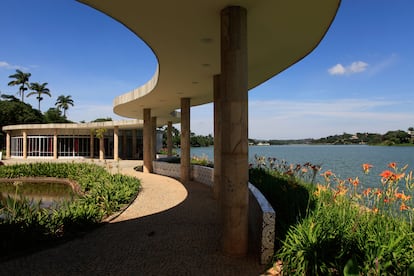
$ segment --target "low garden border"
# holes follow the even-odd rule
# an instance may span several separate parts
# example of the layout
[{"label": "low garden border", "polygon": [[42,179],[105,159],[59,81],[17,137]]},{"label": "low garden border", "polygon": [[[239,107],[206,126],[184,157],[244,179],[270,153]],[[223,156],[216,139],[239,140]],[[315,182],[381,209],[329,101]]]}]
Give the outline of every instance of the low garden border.
[{"label": "low garden border", "polygon": [[[253,241],[254,246],[254,250],[260,252],[260,262],[263,264],[267,264],[271,261],[274,254],[275,230],[275,225],[276,213],[270,204],[259,190],[250,183],[249,184],[249,233],[250,237]],[[213,186],[214,178],[214,169],[212,168],[198,165],[191,165],[191,179],[211,187]],[[175,178],[180,178],[180,164],[160,161],[153,161],[153,172],[157,174],[163,175]]]}]

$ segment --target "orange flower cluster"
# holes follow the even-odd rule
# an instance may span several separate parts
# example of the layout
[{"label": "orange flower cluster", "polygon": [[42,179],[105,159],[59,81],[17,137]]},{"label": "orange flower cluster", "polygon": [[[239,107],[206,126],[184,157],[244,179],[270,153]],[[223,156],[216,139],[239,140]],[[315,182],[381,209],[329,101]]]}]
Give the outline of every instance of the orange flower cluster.
[{"label": "orange flower cluster", "polygon": [[401,199],[403,201],[407,201],[411,199],[411,196],[408,196],[403,193],[399,193],[397,192],[396,191],[395,196],[397,199]]},{"label": "orange flower cluster", "polygon": [[390,181],[397,181],[401,179],[406,175],[403,173],[398,174],[390,171],[391,170],[385,170],[379,175],[382,177],[381,182],[384,184]]},{"label": "orange flower cluster", "polygon": [[[359,177],[351,177],[344,180],[339,178],[330,170],[325,171],[321,175],[325,180],[325,186],[318,184],[314,193],[315,196],[320,196],[323,191],[330,189],[333,193],[331,198],[335,201],[343,199],[343,196],[350,196],[354,201],[366,206],[375,213],[389,213],[393,215],[401,215],[396,213],[404,212],[403,216],[406,217],[414,218],[414,207],[413,202],[414,194],[410,194],[414,191],[413,172],[406,172],[408,165],[401,168],[398,167],[396,162],[392,162],[387,165],[387,169],[383,170],[379,175],[381,178],[382,187],[375,187],[367,188],[361,191],[359,189],[363,184]],[[367,175],[374,166],[365,162],[362,166],[363,173]],[[398,190],[402,188],[401,181],[405,180],[406,188],[405,192],[409,191],[408,195]],[[333,183],[336,187],[329,188]]]},{"label": "orange flower cluster", "polygon": [[356,179],[348,178],[348,182],[354,186],[355,186],[355,187],[359,185],[360,181],[359,183],[359,179],[358,177],[354,178]]}]

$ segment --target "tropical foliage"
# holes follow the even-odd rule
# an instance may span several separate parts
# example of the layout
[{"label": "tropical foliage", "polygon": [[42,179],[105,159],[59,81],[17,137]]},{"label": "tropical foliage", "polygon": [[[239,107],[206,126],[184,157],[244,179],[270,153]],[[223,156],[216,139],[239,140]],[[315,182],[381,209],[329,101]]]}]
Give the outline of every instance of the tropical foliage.
[{"label": "tropical foliage", "polygon": [[67,96],[61,95],[57,98],[57,100],[55,104],[59,111],[63,110],[63,117],[66,118],[66,113],[69,108],[69,106],[74,106],[74,102],[70,95]]},{"label": "tropical foliage", "polygon": [[12,75],[9,76],[9,78],[13,78],[14,80],[11,81],[7,84],[10,86],[14,86],[18,85],[19,87],[19,93],[21,97],[21,101],[24,102],[24,92],[30,88],[29,81],[29,79],[31,75],[30,73],[25,73],[18,69],[16,69],[16,73]]},{"label": "tropical foliage", "polygon": [[[8,166],[0,166],[0,177],[13,178],[25,176],[44,176],[66,178],[77,182],[81,187],[82,193],[74,201],[62,203],[59,208],[54,210],[40,208],[40,202],[32,202],[28,199],[15,199],[9,196],[5,202],[0,202],[0,233],[2,237],[0,244],[1,250],[5,256],[33,247],[78,235],[89,229],[98,225],[104,218],[117,211],[130,202],[137,194],[141,183],[135,178],[119,174],[110,174],[102,167],[93,164],[79,163],[33,163]],[[18,184],[15,191],[18,192]]]},{"label": "tropical foliage", "polygon": [[46,87],[48,83],[43,83],[41,84],[36,82],[30,84],[30,89],[33,90],[33,91],[27,94],[27,97],[29,97],[33,95],[37,95],[36,99],[38,100],[38,109],[40,112],[40,103],[43,99],[42,95],[46,95],[50,97],[51,97],[51,94],[49,88]]},{"label": "tropical foliage", "polygon": [[[337,178],[330,169],[321,174],[324,183],[309,184],[309,179],[315,180],[315,174],[319,173],[320,167],[308,164],[300,165],[289,165],[285,162],[275,162],[276,159],[257,158],[257,164],[250,169],[250,181],[262,191],[275,208],[282,231],[277,232],[277,245],[279,249],[275,255],[275,265],[286,275],[413,275],[408,272],[414,268],[414,246],[413,203],[412,199],[414,186],[412,172],[406,172],[407,167],[398,168],[396,163],[392,163],[380,174],[378,187],[363,187],[363,180],[353,176],[345,180]],[[363,173],[368,174],[372,166],[368,164],[362,164]]]}]

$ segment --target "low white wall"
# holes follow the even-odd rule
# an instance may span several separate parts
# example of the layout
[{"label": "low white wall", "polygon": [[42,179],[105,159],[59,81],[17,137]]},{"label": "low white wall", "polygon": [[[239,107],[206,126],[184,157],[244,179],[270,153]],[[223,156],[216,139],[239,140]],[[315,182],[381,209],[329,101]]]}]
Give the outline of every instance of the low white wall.
[{"label": "low white wall", "polygon": [[192,165],[191,176],[194,181],[208,185],[208,186],[212,187],[214,182],[214,169],[209,167],[196,165]]},{"label": "low white wall", "polygon": [[260,191],[253,185],[250,183],[248,183],[250,192],[249,197],[249,235],[254,241],[253,243],[255,247],[254,250],[260,252],[260,259],[262,264],[268,264],[272,259],[274,254],[275,232],[275,226],[276,214],[273,208]]},{"label": "low white wall", "polygon": [[[275,211],[260,191],[256,187],[249,183],[249,188],[250,192],[249,197],[249,236],[253,239],[255,246],[254,250],[260,251],[260,260],[262,264],[268,264],[272,259],[274,252],[275,230],[275,222],[276,216]],[[205,166],[191,165],[191,174],[192,180],[202,183],[211,187],[213,186],[214,178],[214,169]],[[157,174],[168,176],[176,178],[180,178],[180,164],[169,163],[158,161],[153,161],[153,172]]]}]

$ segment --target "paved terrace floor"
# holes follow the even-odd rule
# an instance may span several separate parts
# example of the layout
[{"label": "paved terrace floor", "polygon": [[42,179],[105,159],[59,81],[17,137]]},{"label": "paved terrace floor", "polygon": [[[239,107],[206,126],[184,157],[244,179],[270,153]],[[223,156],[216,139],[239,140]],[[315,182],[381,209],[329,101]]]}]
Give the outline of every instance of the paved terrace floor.
[{"label": "paved terrace floor", "polygon": [[[266,268],[259,264],[257,256],[250,255],[243,258],[233,258],[222,255],[220,251],[220,244],[217,201],[213,200],[210,188],[200,183],[192,182],[185,185],[171,178],[152,174],[145,174],[135,171],[133,167],[138,165],[137,161],[120,161],[119,163],[109,162],[104,164],[108,169],[141,178],[142,190],[136,199],[124,212],[107,224],[81,237],[58,246],[5,262],[0,264],[0,275],[7,275],[260,275]],[[15,160],[2,161],[8,164],[31,161]],[[95,160],[94,163],[104,163]]]}]

